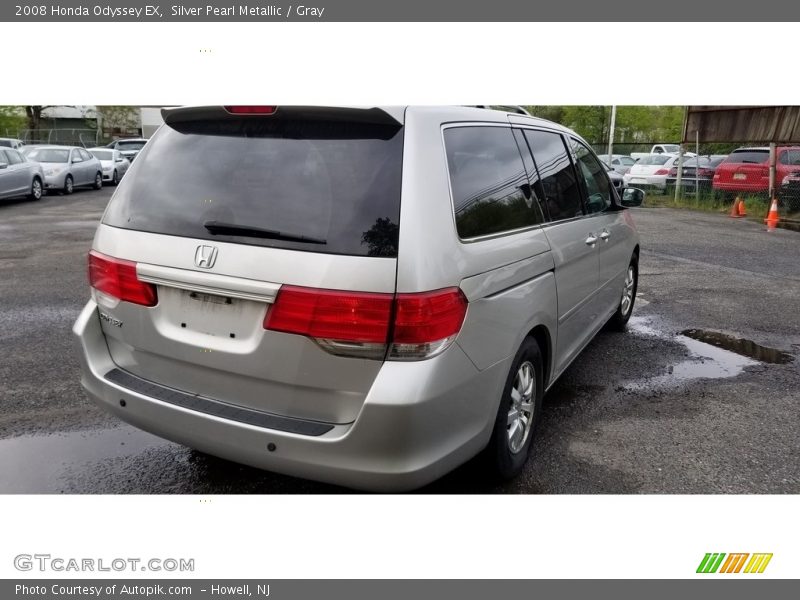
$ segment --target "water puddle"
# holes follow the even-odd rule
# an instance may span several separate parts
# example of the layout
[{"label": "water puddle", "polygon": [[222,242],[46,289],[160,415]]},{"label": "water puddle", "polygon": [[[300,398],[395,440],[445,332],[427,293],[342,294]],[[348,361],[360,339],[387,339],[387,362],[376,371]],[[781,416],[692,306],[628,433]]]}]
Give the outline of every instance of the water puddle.
[{"label": "water puddle", "polygon": [[640,390],[673,386],[697,379],[713,379],[734,377],[740,374],[745,368],[765,363],[778,364],[785,364],[793,360],[793,356],[785,352],[759,345],[749,340],[716,332],[697,329],[686,329],[673,337],[653,326],[650,319],[643,317],[632,317],[628,325],[631,329],[641,335],[676,341],[684,345],[690,354],[688,358],[668,368],[668,373],[627,382],[622,388],[630,390]]},{"label": "water puddle", "polygon": [[70,467],[81,466],[89,469],[93,463],[140,454],[151,448],[165,446],[168,442],[145,432],[126,427],[112,429],[83,431],[51,434],[22,436],[0,440],[0,493],[39,493],[56,491],[62,488],[60,479]]},{"label": "water puddle", "polygon": [[739,338],[718,332],[696,329],[687,329],[682,331],[681,335],[715,346],[758,361],[774,364],[787,364],[793,361],[794,357],[789,353],[757,344],[750,340]]}]

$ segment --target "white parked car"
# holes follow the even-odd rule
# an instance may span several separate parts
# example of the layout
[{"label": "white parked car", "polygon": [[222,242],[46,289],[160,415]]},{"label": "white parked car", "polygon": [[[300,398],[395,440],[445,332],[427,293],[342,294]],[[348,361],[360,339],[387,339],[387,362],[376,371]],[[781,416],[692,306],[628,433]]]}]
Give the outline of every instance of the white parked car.
[{"label": "white parked car", "polygon": [[652,154],[640,158],[623,177],[624,186],[651,186],[662,190],[666,188],[666,180],[672,167],[677,167],[679,156],[674,154]]},{"label": "white parked car", "polygon": [[11,148],[19,151],[26,145],[21,140],[14,138],[0,138],[0,147]]},{"label": "white parked car", "polygon": [[99,160],[102,166],[102,177],[104,182],[109,182],[116,186],[130,167],[130,161],[122,155],[119,150],[99,147],[100,148],[91,148],[88,150],[93,156]]}]

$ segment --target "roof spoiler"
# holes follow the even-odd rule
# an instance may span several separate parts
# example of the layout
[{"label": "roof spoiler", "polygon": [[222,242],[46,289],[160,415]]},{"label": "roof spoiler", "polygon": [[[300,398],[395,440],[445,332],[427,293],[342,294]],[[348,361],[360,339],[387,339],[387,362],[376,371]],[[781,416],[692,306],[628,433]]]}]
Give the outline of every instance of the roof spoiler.
[{"label": "roof spoiler", "polygon": [[270,114],[235,114],[230,112],[223,106],[211,106],[166,108],[161,111],[162,117],[167,125],[183,122],[211,120],[221,120],[233,118],[252,118],[335,121],[387,125],[403,125],[404,108],[350,107],[299,106],[277,106]]},{"label": "roof spoiler", "polygon": [[475,105],[474,108],[480,108],[490,110],[498,110],[511,113],[518,114],[526,116],[531,116],[527,110],[521,106],[515,105]]}]

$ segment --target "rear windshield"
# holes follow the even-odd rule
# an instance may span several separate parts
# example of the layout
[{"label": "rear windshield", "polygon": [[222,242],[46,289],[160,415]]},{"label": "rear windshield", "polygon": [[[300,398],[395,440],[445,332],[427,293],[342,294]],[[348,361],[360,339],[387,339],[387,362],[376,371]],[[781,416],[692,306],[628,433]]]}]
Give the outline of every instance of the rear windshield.
[{"label": "rear windshield", "polygon": [[212,240],[345,255],[395,257],[397,253],[403,138],[401,125],[275,119],[233,118],[219,121],[188,122],[162,127],[139,156],[109,205],[103,221],[107,225],[141,231]]},{"label": "rear windshield", "polygon": [[666,155],[649,155],[641,158],[636,164],[641,165],[664,165],[667,161],[673,157]]},{"label": "rear windshield", "polygon": [[118,149],[126,151],[139,150],[143,148],[146,142],[142,141],[132,141],[128,142],[124,141],[117,142]]},{"label": "rear windshield", "polygon": [[109,150],[92,150],[91,152],[93,156],[99,160],[113,160],[113,151]]},{"label": "rear windshield", "polygon": [[738,150],[731,153],[724,162],[729,163],[745,163],[760,164],[768,161],[769,157],[769,150],[746,150],[738,151]]}]

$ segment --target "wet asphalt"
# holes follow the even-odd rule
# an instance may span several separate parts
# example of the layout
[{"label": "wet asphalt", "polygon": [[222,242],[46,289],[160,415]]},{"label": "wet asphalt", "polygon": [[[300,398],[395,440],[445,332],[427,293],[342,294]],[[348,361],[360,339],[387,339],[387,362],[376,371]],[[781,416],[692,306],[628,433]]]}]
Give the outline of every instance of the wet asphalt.
[{"label": "wet asphalt", "polygon": [[[800,233],[780,229],[768,234],[759,222],[670,209],[634,209],[642,243],[639,298],[627,333],[601,332],[546,395],[531,459],[524,473],[512,482],[498,484],[487,481],[473,461],[420,492],[454,493],[800,493]],[[134,429],[94,406],[83,395],[70,329],[88,296],[84,260],[98,221],[113,189],[78,191],[71,196],[50,195],[37,202],[0,200],[0,493],[337,493],[349,490],[260,471],[199,453]],[[787,354],[780,365],[771,349]]]}]

